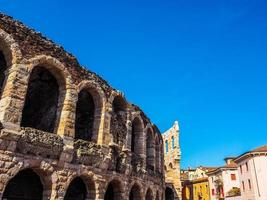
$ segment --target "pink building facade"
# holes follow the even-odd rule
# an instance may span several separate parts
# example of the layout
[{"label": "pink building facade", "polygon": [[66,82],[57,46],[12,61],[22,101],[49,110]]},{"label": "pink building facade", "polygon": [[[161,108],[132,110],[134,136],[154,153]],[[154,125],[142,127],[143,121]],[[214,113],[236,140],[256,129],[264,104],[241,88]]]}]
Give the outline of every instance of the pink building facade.
[{"label": "pink building facade", "polygon": [[267,200],[267,145],[265,146],[264,146],[243,154],[237,158],[235,160],[238,166],[239,180],[240,178],[241,199],[244,200]]}]

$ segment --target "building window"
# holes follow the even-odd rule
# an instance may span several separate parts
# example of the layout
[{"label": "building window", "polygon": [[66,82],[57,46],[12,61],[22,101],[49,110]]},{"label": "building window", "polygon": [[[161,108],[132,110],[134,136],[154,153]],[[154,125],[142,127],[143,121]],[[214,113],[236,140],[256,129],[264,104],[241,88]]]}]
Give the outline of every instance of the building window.
[{"label": "building window", "polygon": [[248,167],[248,163],[246,161],[246,169],[247,173],[249,169]]},{"label": "building window", "polygon": [[243,191],[245,191],[245,184],[243,180],[242,183]]},{"label": "building window", "polygon": [[176,148],[175,147],[175,140],[173,135],[172,137],[172,149]]},{"label": "building window", "polygon": [[236,174],[231,174],[231,179],[232,181],[236,181]]},{"label": "building window", "polygon": [[250,179],[248,179],[249,190],[253,189],[252,188]]},{"label": "building window", "polygon": [[242,174],[243,173],[242,166],[241,164],[240,166],[240,173]]},{"label": "building window", "polygon": [[165,152],[168,153],[168,141],[166,139],[165,144]]}]

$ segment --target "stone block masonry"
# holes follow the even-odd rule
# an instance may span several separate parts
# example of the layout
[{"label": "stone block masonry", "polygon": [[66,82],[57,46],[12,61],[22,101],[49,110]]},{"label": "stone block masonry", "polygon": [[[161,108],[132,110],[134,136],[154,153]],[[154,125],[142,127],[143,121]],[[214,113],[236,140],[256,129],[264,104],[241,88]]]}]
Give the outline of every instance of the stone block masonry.
[{"label": "stone block masonry", "polygon": [[128,102],[122,93],[113,88],[104,80],[94,73],[80,66],[75,57],[45,37],[8,16],[0,14],[0,137],[0,199],[73,200],[127,200],[159,200],[164,199],[165,184],[164,177],[163,141],[159,130],[147,117],[140,108]]}]

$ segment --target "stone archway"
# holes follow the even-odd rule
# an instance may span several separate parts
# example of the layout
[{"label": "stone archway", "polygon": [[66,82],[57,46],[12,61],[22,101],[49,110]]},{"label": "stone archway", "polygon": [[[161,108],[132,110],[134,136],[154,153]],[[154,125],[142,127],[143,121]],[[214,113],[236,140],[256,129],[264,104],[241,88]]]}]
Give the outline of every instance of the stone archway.
[{"label": "stone archway", "polygon": [[168,187],[166,187],[165,192],[165,200],[174,200],[174,192],[172,188]]},{"label": "stone archway", "polygon": [[131,150],[134,154],[139,155],[141,155],[143,152],[143,141],[141,140],[143,137],[143,127],[141,119],[140,120],[137,116],[133,121],[132,123],[132,127],[131,142]]},{"label": "stone archway", "polygon": [[160,200],[160,195],[158,191],[157,191],[156,195],[156,199],[154,200]]},{"label": "stone archway", "polygon": [[152,129],[148,129],[147,131],[146,138],[146,166],[147,170],[151,170],[154,171],[155,167],[155,146],[153,134],[151,130]]},{"label": "stone archway", "polygon": [[120,96],[116,96],[113,101],[112,106],[112,113],[111,120],[110,131],[113,137],[113,142],[119,145],[120,146],[122,146],[126,138],[127,132],[127,111],[127,106],[126,102],[124,98]]},{"label": "stone archway", "polygon": [[148,189],[146,195],[145,200],[153,200],[154,198],[153,197],[153,193],[151,189]]},{"label": "stone archway", "polygon": [[41,181],[39,176],[31,169],[27,169],[20,172],[13,178],[9,181],[7,185],[3,194],[3,200],[42,200],[43,198],[43,185]]},{"label": "stone archway", "polygon": [[141,188],[137,185],[135,184],[131,189],[129,196],[129,200],[140,200],[141,198]]},{"label": "stone archway", "polygon": [[120,182],[116,180],[114,180],[108,184],[104,197],[104,200],[121,200],[122,198],[122,194]]},{"label": "stone archway", "polygon": [[75,139],[80,139],[88,141],[92,141],[94,125],[95,105],[93,97],[86,89],[84,89],[79,92],[78,99],[76,107],[76,111],[75,130]]},{"label": "stone archway", "polygon": [[21,125],[23,127],[29,127],[44,131],[53,133],[55,128],[57,115],[59,94],[59,85],[56,78],[52,74],[51,72],[44,67],[40,66],[36,66],[33,70],[30,76],[25,102],[22,114],[22,118]]},{"label": "stone archway", "polygon": [[73,180],[72,181],[69,186],[65,196],[64,199],[65,200],[86,200],[87,195],[87,191],[86,186],[84,182],[81,178],[78,177]]},{"label": "stone archway", "polygon": [[7,65],[5,57],[2,51],[0,51],[0,93],[2,93],[2,90],[5,79],[5,72],[7,68]]}]

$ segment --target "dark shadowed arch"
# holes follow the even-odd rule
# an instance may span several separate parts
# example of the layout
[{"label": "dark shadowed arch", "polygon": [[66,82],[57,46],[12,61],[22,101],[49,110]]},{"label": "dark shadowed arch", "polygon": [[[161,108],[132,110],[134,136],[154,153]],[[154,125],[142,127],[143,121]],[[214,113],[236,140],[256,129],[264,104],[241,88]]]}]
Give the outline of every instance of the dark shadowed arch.
[{"label": "dark shadowed arch", "polygon": [[156,200],[160,200],[160,195],[158,191],[157,190],[156,196]]},{"label": "dark shadowed arch", "polygon": [[129,196],[129,200],[140,200],[141,198],[141,188],[137,185],[135,183],[131,189]]},{"label": "dark shadowed arch", "polygon": [[114,109],[112,109],[111,126],[111,130],[110,128],[111,133],[113,136],[113,142],[117,144],[123,144],[125,137],[126,139],[127,131],[127,125],[126,127],[127,119],[127,114],[126,109],[127,111],[127,105],[125,99],[122,99],[124,98],[120,96],[116,96],[113,101],[112,108]]},{"label": "dark shadowed arch", "polygon": [[157,135],[155,142],[155,152],[156,150],[155,155],[155,165],[156,171],[160,172],[161,171],[160,168],[160,146],[158,137]]},{"label": "dark shadowed arch", "polygon": [[147,170],[151,170],[153,171],[155,167],[155,146],[153,134],[151,130],[152,129],[148,129],[146,137],[146,164]]},{"label": "dark shadowed arch", "polygon": [[143,140],[142,142],[143,134],[143,129],[141,120],[139,118],[135,118],[133,122],[132,121],[132,126],[131,149],[132,152],[138,155],[142,153],[142,148]]},{"label": "dark shadowed arch", "polygon": [[118,113],[122,111],[124,112],[125,110],[126,112],[127,106],[126,102],[124,98],[120,96],[116,96],[113,101],[112,108],[113,106],[113,111],[114,113]]},{"label": "dark shadowed arch", "polygon": [[9,181],[3,194],[3,200],[5,199],[10,200],[42,200],[43,196],[43,186],[39,177],[32,169],[27,169],[20,172],[13,178]]},{"label": "dark shadowed arch", "polygon": [[30,76],[26,97],[25,104],[23,110],[22,117],[21,126],[35,128],[44,131],[53,133],[54,132],[57,114],[59,93],[59,87],[58,83],[56,79],[50,72],[50,71],[43,67],[37,65],[33,70]]},{"label": "dark shadowed arch", "polygon": [[174,193],[172,188],[168,187],[166,187],[165,192],[165,200],[174,200]]},{"label": "dark shadowed arch", "polygon": [[146,200],[153,200],[154,198],[153,197],[153,193],[151,189],[148,189],[146,193]]},{"label": "dark shadowed arch", "polygon": [[94,130],[94,126],[95,108],[95,103],[92,95],[86,89],[82,89],[84,90],[81,90],[78,96],[78,99],[76,107],[76,112],[75,131],[75,139],[80,139],[88,141],[92,141],[93,134]]},{"label": "dark shadowed arch", "polygon": [[151,189],[148,189],[146,195],[145,199],[148,200],[153,200],[153,193]]},{"label": "dark shadowed arch", "polygon": [[85,200],[87,197],[87,189],[85,184],[83,180],[79,177],[77,177],[71,182],[66,193],[64,200]]},{"label": "dark shadowed arch", "polygon": [[169,170],[172,170],[173,168],[173,164],[171,163],[169,163]]},{"label": "dark shadowed arch", "polygon": [[110,182],[107,188],[105,193],[104,200],[120,200],[122,198],[122,194],[120,182],[116,180],[112,180],[114,181]]},{"label": "dark shadowed arch", "polygon": [[5,72],[7,68],[7,65],[5,57],[3,53],[3,52],[0,51],[0,93],[2,93],[2,90],[5,79]]}]

